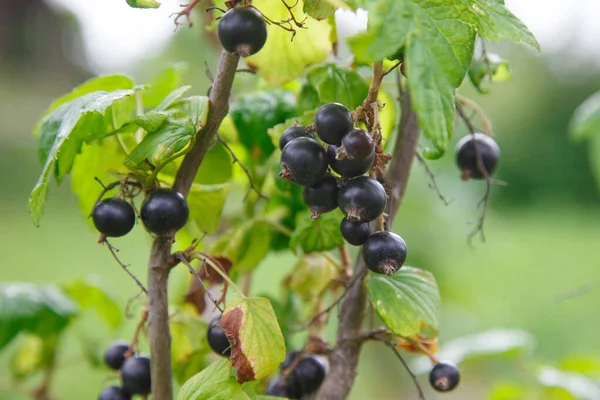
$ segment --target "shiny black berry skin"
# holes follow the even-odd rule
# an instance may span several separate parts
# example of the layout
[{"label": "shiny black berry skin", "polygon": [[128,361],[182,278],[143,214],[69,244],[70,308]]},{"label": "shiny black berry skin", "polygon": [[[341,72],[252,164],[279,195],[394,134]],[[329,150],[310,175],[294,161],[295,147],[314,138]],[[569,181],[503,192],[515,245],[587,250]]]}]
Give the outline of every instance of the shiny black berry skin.
[{"label": "shiny black berry skin", "polygon": [[282,171],[279,177],[303,186],[311,186],[316,184],[323,179],[327,171],[328,165],[326,152],[320,144],[316,140],[305,137],[302,137],[291,140],[284,148],[281,155],[281,163]]},{"label": "shiny black berry skin", "polygon": [[444,361],[435,365],[430,372],[429,379],[431,385],[436,391],[445,392],[453,390],[460,383],[460,374],[458,369],[452,362]]},{"label": "shiny black berry skin", "polygon": [[110,386],[103,389],[98,398],[98,400],[130,400],[131,396],[123,391],[124,390],[117,386]]},{"label": "shiny black berry skin", "polygon": [[128,358],[123,364],[120,371],[122,387],[125,392],[134,395],[148,395],[151,391],[151,379],[150,360],[147,356],[141,355]]},{"label": "shiny black berry skin", "polygon": [[376,180],[366,176],[362,176],[348,180],[341,186],[338,195],[338,203],[341,210],[348,220],[356,222],[367,222],[377,219],[383,212],[387,202],[387,196],[385,190],[381,184]]},{"label": "shiny black berry skin", "polygon": [[407,249],[406,244],[400,236],[392,232],[377,232],[370,235],[364,243],[362,251],[363,258],[367,267],[372,271],[380,274],[391,275],[401,268],[406,259],[407,253]]},{"label": "shiny black berry skin", "polygon": [[120,237],[125,235],[131,231],[135,224],[135,212],[133,208],[129,203],[122,199],[116,198],[109,198],[100,201],[94,208],[92,212],[92,220],[97,230],[108,237]]},{"label": "shiny black berry skin", "polygon": [[247,57],[256,53],[261,50],[265,43],[267,38],[267,26],[261,14],[253,8],[249,7],[236,7],[226,12],[219,21],[217,31],[219,40],[224,49],[230,53],[235,53],[243,57]]},{"label": "shiny black berry skin", "polygon": [[456,150],[456,161],[463,174],[463,179],[483,179],[484,177],[478,166],[478,162],[475,141],[483,162],[484,169],[490,176],[494,171],[498,164],[500,156],[500,151],[499,147],[494,139],[481,133],[476,133],[473,139],[473,135],[468,135],[464,137],[457,143]]},{"label": "shiny black berry skin", "polygon": [[342,145],[345,151],[347,157],[351,160],[364,160],[371,156],[374,152],[374,144],[372,136],[369,133],[362,129],[357,128],[352,130],[343,137],[342,141]]},{"label": "shiny black berry skin", "polygon": [[225,357],[230,357],[231,353],[231,345],[226,336],[220,325],[221,317],[216,317],[210,321],[207,332],[207,340],[209,345],[214,352],[219,355]]},{"label": "shiny black berry skin", "polygon": [[325,368],[321,361],[311,355],[307,355],[299,362],[293,371],[293,375],[300,392],[304,396],[312,394],[319,388],[325,377]]},{"label": "shiny black berry skin", "polygon": [[129,349],[129,344],[125,341],[120,341],[113,342],[109,345],[104,354],[104,361],[107,366],[114,370],[119,370],[121,367],[125,359],[125,354]]},{"label": "shiny black berry skin", "polygon": [[353,121],[351,112],[344,106],[338,103],[329,103],[319,108],[315,116],[314,121],[317,134],[322,141],[329,144],[337,145],[341,145],[342,139],[353,127]]},{"label": "shiny black berry skin", "polygon": [[186,224],[189,217],[189,207],[184,197],[179,192],[166,188],[154,190],[147,195],[142,204],[141,211],[141,218],[146,228],[151,232],[157,235],[164,235],[173,234],[180,229]]},{"label": "shiny black berry skin", "polygon": [[345,178],[351,178],[363,175],[370,170],[374,162],[375,152],[373,151],[370,156],[363,160],[350,160],[348,157],[340,160],[336,159],[337,150],[337,146],[330,145],[327,151],[328,159],[331,169]]},{"label": "shiny black berry skin", "polygon": [[363,245],[371,233],[370,226],[369,222],[357,222],[351,221],[345,218],[341,221],[340,230],[342,235],[347,242],[352,245],[357,246]]},{"label": "shiny black berry skin", "polygon": [[314,139],[313,133],[307,132],[306,127],[299,125],[289,127],[285,130],[280,138],[279,145],[280,150],[284,150],[283,149],[288,142],[299,137],[308,137]]},{"label": "shiny black berry skin", "polygon": [[299,399],[303,396],[299,391],[298,385],[293,381],[294,379],[292,375],[290,375],[284,379],[280,377],[275,378],[271,381],[267,390],[266,395],[275,397],[279,397],[291,399]]},{"label": "shiny black berry skin", "polygon": [[311,218],[316,219],[322,214],[332,211],[338,207],[337,199],[338,191],[338,185],[337,178],[331,174],[326,174],[324,178],[315,185],[303,188],[302,195],[304,203],[308,206],[311,211]]}]

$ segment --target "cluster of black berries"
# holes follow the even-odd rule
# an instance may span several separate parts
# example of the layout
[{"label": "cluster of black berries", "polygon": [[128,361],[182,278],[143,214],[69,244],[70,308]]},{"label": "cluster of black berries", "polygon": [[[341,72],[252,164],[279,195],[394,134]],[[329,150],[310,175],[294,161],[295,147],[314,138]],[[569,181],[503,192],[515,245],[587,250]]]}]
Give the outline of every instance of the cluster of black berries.
[{"label": "cluster of black berries", "polygon": [[267,38],[267,25],[262,15],[254,8],[250,6],[233,8],[229,10],[223,15],[219,21],[217,32],[221,44],[226,51],[245,57],[252,55],[261,50],[265,43]]},{"label": "cluster of black berries", "polygon": [[494,171],[498,164],[500,156],[500,150],[498,145],[494,139],[482,133],[474,133],[476,134],[466,136],[459,140],[456,146],[456,161],[462,173],[462,180],[473,179],[484,179],[486,175],[482,172],[487,172],[488,178]]},{"label": "cluster of black berries", "polygon": [[[401,237],[391,232],[381,232],[371,233],[370,222],[382,215],[386,206],[387,196],[384,187],[376,180],[365,175],[372,167],[375,157],[375,151],[373,139],[369,133],[359,128],[355,128],[351,112],[343,105],[336,103],[329,103],[318,110],[314,119],[314,126],[318,138],[327,145],[327,150],[316,140],[315,136],[304,127],[299,125],[288,128],[280,139],[279,146],[282,151],[280,177],[303,186],[303,200],[311,210],[312,218],[316,218],[339,207],[345,216],[340,225],[341,232],[346,241],[352,245],[358,246],[363,245],[363,257],[368,268],[377,273],[392,274],[402,266],[406,257],[406,245]],[[339,178],[332,174],[329,169],[338,174]]]},{"label": "cluster of black berries", "polygon": [[105,388],[99,395],[98,400],[129,400],[134,395],[138,395],[147,396],[151,391],[151,382],[150,361],[149,357],[142,355],[132,355],[126,359],[126,354],[130,349],[129,343],[122,341],[116,341],[109,346],[104,355],[104,360],[106,365],[115,371],[119,371],[121,380],[121,386],[110,386]]},{"label": "cluster of black berries", "polygon": [[325,377],[326,371],[326,363],[325,358],[310,354],[302,354],[298,351],[292,351],[287,354],[285,361],[280,365],[281,376],[272,380],[266,394],[275,397],[283,397],[291,399],[298,399],[311,394],[318,390]]},{"label": "cluster of black berries", "polygon": [[[169,235],[173,234],[185,225],[189,216],[189,209],[185,198],[178,192],[171,189],[164,188],[154,190],[148,193],[142,204],[140,215],[143,223],[147,230],[157,235]],[[130,232],[135,224],[136,218],[133,206],[123,199],[114,197],[101,200],[93,207],[92,218],[96,229],[106,237],[121,237]]]}]

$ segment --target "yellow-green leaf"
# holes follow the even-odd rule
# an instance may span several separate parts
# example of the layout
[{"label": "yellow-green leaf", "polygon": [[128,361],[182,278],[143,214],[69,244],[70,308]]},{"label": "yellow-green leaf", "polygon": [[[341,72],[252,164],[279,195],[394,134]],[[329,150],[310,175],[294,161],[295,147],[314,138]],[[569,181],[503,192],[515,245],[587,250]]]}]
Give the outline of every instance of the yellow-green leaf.
[{"label": "yellow-green leaf", "polygon": [[190,209],[190,214],[192,219],[200,230],[209,234],[217,232],[227,196],[231,188],[229,184],[213,185],[203,185],[194,183],[192,186],[187,198]]},{"label": "yellow-green leaf", "polygon": [[310,301],[316,299],[329,284],[337,275],[337,267],[329,259],[319,254],[317,255],[306,255],[299,260],[294,269],[291,275],[290,288],[302,298],[306,301]]},{"label": "yellow-green leaf", "polygon": [[229,359],[222,359],[213,363],[205,369],[188,380],[183,386],[179,392],[177,399],[180,400],[252,400],[244,391],[241,386],[232,375],[232,367]]}]

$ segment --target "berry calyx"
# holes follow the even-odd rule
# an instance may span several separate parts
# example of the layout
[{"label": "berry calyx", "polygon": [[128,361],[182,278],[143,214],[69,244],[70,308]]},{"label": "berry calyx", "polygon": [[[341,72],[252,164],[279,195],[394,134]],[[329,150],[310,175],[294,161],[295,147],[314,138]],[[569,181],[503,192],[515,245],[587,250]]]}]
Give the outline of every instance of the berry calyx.
[{"label": "berry calyx", "polygon": [[281,166],[282,170],[279,177],[303,186],[311,186],[316,184],[323,179],[326,173],[328,165],[326,152],[320,144],[316,140],[306,137],[302,137],[291,140],[284,148],[281,155]]},{"label": "berry calyx", "polygon": [[337,197],[338,193],[338,183],[336,177],[331,174],[326,174],[324,178],[315,185],[304,188],[302,192],[303,201],[309,208],[311,212],[311,218],[316,219],[322,214],[332,211],[338,207]]},{"label": "berry calyx", "polygon": [[125,235],[131,231],[135,224],[135,212],[133,208],[129,203],[122,199],[116,198],[108,198],[101,201],[95,205],[92,214],[92,220],[97,230],[107,237],[120,237]]},{"label": "berry calyx", "polygon": [[231,353],[231,345],[226,335],[220,325],[221,317],[222,316],[218,316],[210,321],[207,332],[207,340],[209,345],[214,352],[219,355],[225,357],[230,357]]},{"label": "berry calyx", "polygon": [[322,141],[329,144],[337,145],[341,145],[342,139],[353,127],[353,121],[351,112],[344,106],[338,103],[329,103],[319,108],[315,116],[314,121],[317,134]]},{"label": "berry calyx", "polygon": [[123,364],[125,360],[125,354],[130,348],[129,344],[125,341],[120,340],[114,342],[109,345],[104,354],[104,361],[107,366],[114,370],[119,370]]},{"label": "berry calyx", "polygon": [[124,389],[117,386],[109,386],[102,390],[102,391],[99,395],[98,400],[130,400],[131,396],[122,390]]},{"label": "berry calyx", "polygon": [[313,133],[307,131],[305,127],[300,125],[296,125],[290,127],[285,130],[280,138],[279,143],[279,147],[282,151],[286,144],[292,140],[301,137],[308,137],[314,139]]},{"label": "berry calyx", "polygon": [[330,145],[327,151],[328,159],[331,169],[345,178],[351,178],[363,175],[369,171],[373,164],[375,156],[374,150],[368,157],[363,160],[352,160],[348,158],[341,159],[337,159],[337,151],[338,147],[334,145]]},{"label": "berry calyx", "polygon": [[452,362],[444,361],[436,364],[432,369],[429,376],[429,380],[431,385],[436,391],[445,392],[453,390],[460,382],[460,373],[457,367]]},{"label": "berry calyx", "polygon": [[242,57],[247,57],[256,53],[261,50],[265,43],[267,38],[267,26],[265,21],[261,14],[255,9],[251,7],[236,7],[226,12],[219,21],[217,31],[219,40],[224,49],[230,53],[234,53]]},{"label": "berry calyx", "polygon": [[377,219],[383,212],[387,202],[387,196],[385,190],[381,184],[376,180],[366,176],[361,176],[349,180],[341,186],[338,196],[338,203],[341,210],[348,220],[356,222],[367,222]]},{"label": "berry calyx", "polygon": [[124,361],[120,371],[122,387],[125,392],[134,395],[148,395],[151,391],[151,380],[150,359],[146,356],[141,355],[137,356],[131,357]]},{"label": "berry calyx", "polygon": [[477,133],[473,135],[468,135],[459,140],[456,146],[456,161],[462,173],[463,180],[472,179],[482,179],[486,175],[479,169],[478,157],[475,142],[483,163],[483,167],[488,176],[492,174],[496,168],[498,164],[500,156],[500,150],[498,145],[494,139],[482,133]]},{"label": "berry calyx", "polygon": [[164,188],[160,188],[148,193],[142,204],[141,211],[141,218],[146,228],[151,232],[157,235],[172,235],[186,224],[189,216],[189,208],[187,203],[182,194],[172,189]]},{"label": "berry calyx", "polygon": [[347,242],[352,245],[357,246],[363,245],[371,233],[370,226],[369,222],[357,222],[351,221],[345,218],[341,221],[340,230],[342,235]]},{"label": "berry calyx", "polygon": [[352,130],[343,137],[342,144],[346,157],[352,160],[363,160],[369,157],[374,151],[374,144],[372,136],[369,133],[362,129],[357,128]]},{"label": "berry calyx", "polygon": [[401,268],[406,259],[407,253],[407,249],[405,241],[398,235],[392,232],[384,232],[372,233],[364,243],[362,251],[363,258],[367,267],[372,271],[380,274],[391,275]]}]

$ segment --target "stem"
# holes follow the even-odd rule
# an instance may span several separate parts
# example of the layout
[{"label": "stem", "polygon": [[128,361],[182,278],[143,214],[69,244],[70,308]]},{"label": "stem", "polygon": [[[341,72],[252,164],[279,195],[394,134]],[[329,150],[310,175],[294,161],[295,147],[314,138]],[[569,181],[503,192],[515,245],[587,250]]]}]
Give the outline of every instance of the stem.
[{"label": "stem", "polygon": [[[169,272],[174,263],[171,253],[171,240],[164,237],[156,237],[153,243],[150,258],[148,272],[149,306],[148,333],[151,355],[152,389],[153,398],[163,400],[173,400],[172,385],[170,335],[168,320],[167,280]],[[177,173],[173,188],[187,196],[196,174],[210,145],[214,138],[223,119],[227,114],[229,107],[229,97],[235,74],[239,60],[239,56],[223,51],[220,58],[216,79],[213,84],[209,99],[210,106],[206,125],[197,132],[195,142],[192,148],[186,155]]]},{"label": "stem", "polygon": [[190,255],[194,258],[201,260],[209,266],[216,272],[230,285],[234,288],[242,298],[246,298],[246,296],[242,290],[236,285],[230,277],[215,264],[210,258],[205,256],[201,253],[197,252],[194,252]]},{"label": "stem", "polygon": [[[330,356],[330,369],[316,397],[317,400],[342,400],[347,398],[356,379],[358,362],[363,341],[359,339],[366,309],[367,299],[365,286],[362,282],[349,288],[342,304],[340,313],[336,345]],[[407,91],[402,97],[402,113],[395,147],[386,181],[386,186],[391,192],[386,212],[388,216],[388,226],[391,227],[405,192],[410,170],[416,149],[419,131],[415,114],[411,108],[410,96]],[[357,276],[366,274],[366,267],[360,255],[355,265],[354,274]],[[373,82],[380,82],[375,76]]]}]

